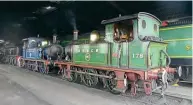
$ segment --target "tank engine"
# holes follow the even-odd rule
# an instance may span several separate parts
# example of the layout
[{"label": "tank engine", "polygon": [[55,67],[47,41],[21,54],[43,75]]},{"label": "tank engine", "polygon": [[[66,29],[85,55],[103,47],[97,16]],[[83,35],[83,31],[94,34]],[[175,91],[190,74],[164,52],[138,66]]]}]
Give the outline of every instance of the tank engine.
[{"label": "tank engine", "polygon": [[[49,44],[51,43],[49,41],[42,38],[31,37],[29,38],[23,39],[24,44],[23,47],[23,58],[36,59],[53,60],[58,60],[63,54],[63,49],[61,45],[60,47],[60,45],[56,43],[55,39],[54,38],[53,44]],[[55,35],[54,37],[56,37]]]},{"label": "tank engine", "polygon": [[[159,35],[159,30],[160,20],[156,17],[148,13],[140,12],[140,13],[128,16],[122,16],[115,18],[107,20],[101,21],[105,26],[105,38],[103,42],[98,42],[99,36],[100,36],[97,31],[93,31],[90,35],[90,44],[80,43],[73,43],[70,45],[65,47],[65,54],[67,54],[67,58],[71,58],[69,62],[72,62],[71,67],[64,68],[64,77],[71,81],[76,81],[79,74],[81,79],[85,85],[91,87],[96,86],[100,79],[102,79],[104,86],[108,88],[112,93],[116,93],[123,92],[128,88],[128,83],[131,87],[131,92],[134,96],[136,93],[137,86],[144,88],[145,92],[149,95],[154,90],[159,89],[163,90],[167,88],[167,74],[176,72],[174,69],[168,67],[170,63],[165,61],[171,59],[166,52],[167,44],[163,42]],[[74,35],[76,35],[78,31],[74,31]],[[68,73],[71,73],[70,77]]]},{"label": "tank engine", "polygon": [[[55,38],[56,40],[56,36],[54,36],[54,39],[53,44],[49,43],[51,42],[42,38],[36,37],[31,37],[24,39],[23,40],[23,52],[22,57],[18,58],[18,66],[26,68],[30,70],[37,71],[42,73],[46,73],[49,72],[47,67],[44,65],[49,61],[51,62],[57,60],[61,60],[60,59],[63,54],[63,49],[60,45],[56,43]],[[50,63],[50,64],[51,65],[53,63]]]}]

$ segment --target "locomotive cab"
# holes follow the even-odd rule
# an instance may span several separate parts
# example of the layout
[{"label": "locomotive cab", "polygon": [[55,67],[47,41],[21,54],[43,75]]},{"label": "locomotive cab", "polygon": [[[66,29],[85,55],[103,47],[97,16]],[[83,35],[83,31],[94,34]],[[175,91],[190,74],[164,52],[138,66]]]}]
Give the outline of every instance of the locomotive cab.
[{"label": "locomotive cab", "polygon": [[138,38],[142,45],[143,44],[145,48],[146,46],[146,51],[144,52],[146,56],[147,62],[146,62],[148,70],[149,69],[157,68],[161,67],[160,68],[164,67],[169,66],[169,61],[166,65],[166,61],[167,59],[170,60],[170,59],[166,52],[167,43],[164,43],[160,37],[159,34],[159,27],[161,23],[161,21],[154,16],[149,14],[147,15],[141,14],[140,16],[139,14],[138,25]]},{"label": "locomotive cab", "polygon": [[148,13],[140,12],[140,13],[130,16],[123,16],[107,20],[102,21],[102,24],[105,24],[105,34],[106,32],[105,39],[106,41],[112,44],[110,50],[112,58],[109,64],[116,67],[133,68],[145,70],[148,70],[152,68],[156,68],[165,67],[166,65],[166,57],[167,55],[165,54],[167,43],[164,43],[159,36],[159,26],[161,22],[159,19],[152,15]]}]

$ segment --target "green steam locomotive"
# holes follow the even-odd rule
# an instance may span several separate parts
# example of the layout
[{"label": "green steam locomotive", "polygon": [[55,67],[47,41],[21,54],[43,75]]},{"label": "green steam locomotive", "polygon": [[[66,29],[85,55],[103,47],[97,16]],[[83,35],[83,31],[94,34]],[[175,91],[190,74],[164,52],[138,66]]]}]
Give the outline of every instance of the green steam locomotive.
[{"label": "green steam locomotive", "polygon": [[[74,31],[74,36],[76,37],[73,42],[65,47],[65,59],[69,63],[63,63],[57,62],[56,64],[62,68],[63,77],[71,81],[76,81],[79,75],[81,77],[81,81],[86,85],[90,87],[96,86],[97,83],[101,80],[104,85],[108,89],[113,93],[125,92],[128,88],[128,85],[130,85],[131,94],[135,95],[137,88],[144,88],[146,94],[149,95],[155,90],[158,89],[165,90],[167,87],[167,73],[174,73],[175,69],[169,67],[170,63],[170,58],[166,52],[167,47],[167,43],[163,42],[159,35],[159,26],[161,22],[159,19],[151,14],[145,12],[141,12],[133,15],[125,16],[121,16],[111,19],[100,22],[105,25],[105,29],[104,38],[100,38],[101,34],[97,31],[92,31],[90,35],[90,41],[86,43],[83,41],[76,39],[79,31]],[[167,59],[169,62],[166,62]],[[68,65],[64,66],[61,65]]]}]

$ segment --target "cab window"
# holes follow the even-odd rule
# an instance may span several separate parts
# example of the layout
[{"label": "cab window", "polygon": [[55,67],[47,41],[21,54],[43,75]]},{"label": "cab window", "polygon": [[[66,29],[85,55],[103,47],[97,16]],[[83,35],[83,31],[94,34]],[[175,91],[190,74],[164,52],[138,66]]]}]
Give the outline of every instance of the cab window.
[{"label": "cab window", "polygon": [[114,41],[117,42],[128,42],[133,40],[134,39],[133,34],[133,25],[129,24],[129,25],[121,23],[117,23],[116,25],[115,23],[114,30]]},{"label": "cab window", "polygon": [[37,47],[37,42],[35,40],[31,40],[31,43],[29,43],[29,48],[33,48]]},{"label": "cab window", "polygon": [[27,48],[28,46],[28,41],[26,41],[28,40],[24,41],[23,46],[23,48]]}]

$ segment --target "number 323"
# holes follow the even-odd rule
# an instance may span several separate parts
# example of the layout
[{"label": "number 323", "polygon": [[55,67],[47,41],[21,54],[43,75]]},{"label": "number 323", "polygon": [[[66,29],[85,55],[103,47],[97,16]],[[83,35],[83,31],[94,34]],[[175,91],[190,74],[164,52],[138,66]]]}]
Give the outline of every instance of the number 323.
[{"label": "number 323", "polygon": [[136,54],[132,54],[133,58],[144,58],[144,55],[142,54],[138,53]]}]

